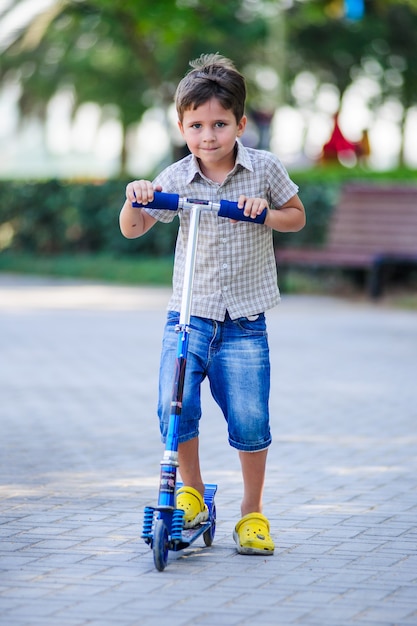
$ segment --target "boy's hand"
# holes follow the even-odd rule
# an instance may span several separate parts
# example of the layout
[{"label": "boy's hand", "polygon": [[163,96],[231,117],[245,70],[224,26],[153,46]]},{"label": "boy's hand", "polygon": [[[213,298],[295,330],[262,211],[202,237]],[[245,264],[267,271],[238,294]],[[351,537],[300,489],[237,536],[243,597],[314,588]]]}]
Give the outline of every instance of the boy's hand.
[{"label": "boy's hand", "polygon": [[130,182],[126,188],[126,198],[130,203],[137,202],[145,205],[150,202],[154,199],[154,191],[162,191],[162,187],[158,186],[154,188],[151,182],[152,181],[144,180],[143,179]]},{"label": "boy's hand", "polygon": [[[244,195],[240,195],[238,201],[238,208],[242,209],[245,216],[250,217],[254,219],[263,212],[265,208],[269,209],[268,203],[265,199],[261,198],[249,198]],[[236,222],[236,219],[231,221]]]}]

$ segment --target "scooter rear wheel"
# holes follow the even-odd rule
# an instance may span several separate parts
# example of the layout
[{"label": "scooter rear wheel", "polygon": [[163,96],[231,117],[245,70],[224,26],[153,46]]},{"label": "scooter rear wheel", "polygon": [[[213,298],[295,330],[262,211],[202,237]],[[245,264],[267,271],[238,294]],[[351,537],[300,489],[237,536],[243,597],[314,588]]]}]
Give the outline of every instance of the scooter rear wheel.
[{"label": "scooter rear wheel", "polygon": [[203,537],[205,545],[209,548],[212,544],[214,539],[216,526],[216,507],[214,502],[213,502],[210,516],[211,524],[209,528],[203,533]]},{"label": "scooter rear wheel", "polygon": [[168,531],[165,523],[162,519],[158,519],[155,523],[153,537],[153,554],[155,567],[160,571],[164,570],[167,564],[168,558],[169,543],[168,536]]}]

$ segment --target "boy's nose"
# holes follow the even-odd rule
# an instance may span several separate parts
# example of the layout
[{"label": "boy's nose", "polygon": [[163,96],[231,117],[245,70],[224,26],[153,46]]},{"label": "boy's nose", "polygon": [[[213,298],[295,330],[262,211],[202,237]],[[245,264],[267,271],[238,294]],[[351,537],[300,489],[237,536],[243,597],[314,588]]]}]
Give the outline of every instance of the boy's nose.
[{"label": "boy's nose", "polygon": [[215,138],[215,134],[213,129],[209,128],[210,129],[206,129],[203,134],[203,140],[208,142],[209,141],[213,141]]}]

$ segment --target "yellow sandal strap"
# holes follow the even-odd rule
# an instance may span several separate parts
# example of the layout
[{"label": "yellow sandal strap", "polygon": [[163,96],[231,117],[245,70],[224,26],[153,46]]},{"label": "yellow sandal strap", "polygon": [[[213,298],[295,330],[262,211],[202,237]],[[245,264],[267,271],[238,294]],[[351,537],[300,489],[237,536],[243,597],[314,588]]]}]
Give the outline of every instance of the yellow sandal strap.
[{"label": "yellow sandal strap", "polygon": [[177,490],[177,496],[183,494],[191,495],[195,497],[200,505],[200,509],[204,509],[204,501],[201,495],[197,490],[193,488],[188,486],[184,486]]},{"label": "yellow sandal strap", "polygon": [[254,512],[255,513],[250,513],[241,518],[237,524],[235,528],[236,532],[238,532],[242,525],[248,523],[254,523],[261,522],[261,524],[265,526],[267,530],[267,534],[269,534],[270,528],[270,524],[268,519],[264,515],[260,513]]}]

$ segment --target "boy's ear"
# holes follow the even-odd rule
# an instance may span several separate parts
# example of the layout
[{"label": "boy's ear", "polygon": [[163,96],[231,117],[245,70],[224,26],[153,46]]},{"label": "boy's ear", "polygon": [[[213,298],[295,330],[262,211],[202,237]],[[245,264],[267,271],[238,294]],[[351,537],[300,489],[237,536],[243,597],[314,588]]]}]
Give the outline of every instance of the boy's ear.
[{"label": "boy's ear", "polygon": [[247,122],[247,118],[245,114],[241,119],[237,126],[237,136],[240,137],[243,133],[246,127]]},{"label": "boy's ear", "polygon": [[182,124],[181,120],[177,120],[178,127],[182,135],[184,134],[183,123]]}]

